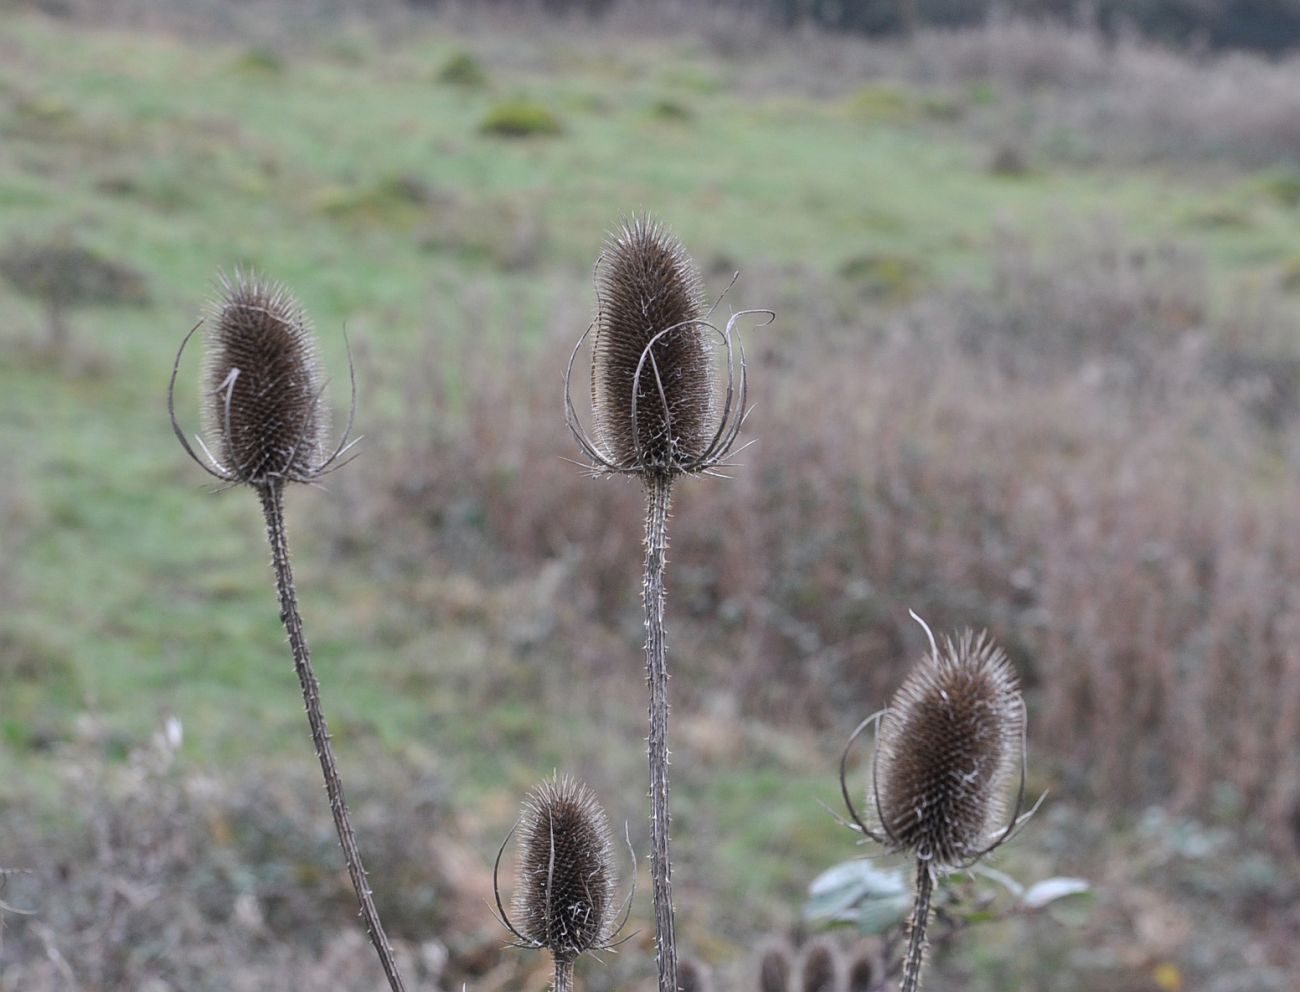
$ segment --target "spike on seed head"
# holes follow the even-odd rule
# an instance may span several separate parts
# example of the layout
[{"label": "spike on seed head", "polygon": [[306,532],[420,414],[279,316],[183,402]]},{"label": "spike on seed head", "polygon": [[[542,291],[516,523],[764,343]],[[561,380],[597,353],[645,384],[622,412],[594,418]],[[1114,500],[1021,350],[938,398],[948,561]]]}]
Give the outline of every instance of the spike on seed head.
[{"label": "spike on seed head", "polygon": [[586,951],[605,947],[614,928],[616,883],[612,844],[606,815],[589,787],[566,777],[542,783],[529,792],[523,804],[517,882],[514,903],[518,935],[535,945],[548,948],[557,961],[569,961]]},{"label": "spike on seed head", "polygon": [[324,383],[314,335],[303,308],[284,287],[236,272],[233,280],[222,276],[220,298],[214,303],[205,334],[206,352],[203,372],[205,433],[215,441],[215,460],[228,480],[260,486],[277,481],[305,481],[316,477],[327,462],[328,413],[321,401]]},{"label": "spike on seed head", "polygon": [[881,720],[876,747],[875,801],[881,826],[897,851],[912,851],[937,868],[965,865],[985,852],[992,829],[1004,814],[1006,788],[1021,758],[1024,710],[1016,677],[1004,652],[984,635],[967,631],[926,655],[904,680]]},{"label": "spike on seed head", "polygon": [[708,329],[700,323],[706,317],[699,272],[680,241],[655,220],[643,215],[624,223],[607,238],[598,269],[598,308],[593,356],[593,408],[595,435],[617,465],[652,473],[671,473],[704,457],[714,436],[715,379]]}]

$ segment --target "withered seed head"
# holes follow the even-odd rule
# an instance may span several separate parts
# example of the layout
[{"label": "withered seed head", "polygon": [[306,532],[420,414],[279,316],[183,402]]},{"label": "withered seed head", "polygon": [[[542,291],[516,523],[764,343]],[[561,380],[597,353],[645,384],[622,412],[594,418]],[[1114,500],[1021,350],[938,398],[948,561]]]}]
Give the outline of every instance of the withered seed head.
[{"label": "withered seed head", "polygon": [[715,379],[708,328],[699,323],[706,316],[698,270],[679,240],[647,215],[623,223],[607,240],[598,269],[598,309],[593,350],[593,413],[596,438],[620,470],[673,474],[705,457],[715,435]]},{"label": "withered seed head", "polygon": [[568,961],[587,951],[603,947],[609,939],[615,924],[613,848],[606,816],[589,787],[566,777],[543,783],[531,790],[523,803],[517,883],[514,901],[517,931],[522,938],[550,950],[556,961]]},{"label": "withered seed head", "polygon": [[212,441],[216,463],[229,480],[259,486],[281,481],[305,481],[316,477],[327,460],[328,413],[322,401],[323,377],[313,333],[303,307],[281,286],[237,273],[233,279],[222,278],[222,287],[205,331],[206,350],[203,371],[205,432]]},{"label": "withered seed head", "polygon": [[678,963],[677,980],[679,992],[713,992],[713,982],[709,969],[700,962],[690,958],[681,958]]},{"label": "withered seed head", "polygon": [[759,951],[758,976],[758,984],[759,992],[789,992],[792,967],[792,952],[785,942],[771,942]]},{"label": "withered seed head", "polygon": [[817,940],[812,942],[804,949],[800,971],[799,992],[840,992],[841,978],[843,970],[842,956],[837,946],[826,940]]},{"label": "withered seed head", "polygon": [[962,865],[979,856],[988,845],[990,833],[1004,814],[1006,788],[1020,762],[1024,714],[1017,679],[1005,654],[984,635],[964,631],[956,641],[945,639],[942,649],[935,648],[908,674],[881,720],[877,741],[875,803],[881,825],[896,851],[912,851],[938,868]]},{"label": "withered seed head", "polygon": [[847,984],[848,992],[871,992],[877,972],[875,953],[867,950],[860,950],[850,964]]}]

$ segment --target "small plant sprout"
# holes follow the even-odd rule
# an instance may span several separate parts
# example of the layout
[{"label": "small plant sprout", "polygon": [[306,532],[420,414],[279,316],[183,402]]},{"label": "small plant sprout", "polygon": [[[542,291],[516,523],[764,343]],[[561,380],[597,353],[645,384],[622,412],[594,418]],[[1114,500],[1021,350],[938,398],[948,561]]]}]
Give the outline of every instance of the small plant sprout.
[{"label": "small plant sprout", "polygon": [[[648,748],[652,835],[651,865],[656,926],[659,992],[678,992],[669,846],[668,706],[664,616],[668,510],[673,483],[680,475],[713,474],[728,463],[747,412],[747,385],[744,353],[734,329],[738,319],[753,313],[773,319],[771,311],[742,311],[733,315],[722,330],[709,321],[698,271],[679,240],[644,214],[624,223],[609,236],[595,268],[596,316],[570,355],[565,381],[566,420],[593,474],[626,474],[641,479],[646,499],[643,588],[646,627],[645,658],[650,699]],[[591,336],[591,431],[583,427],[576,413],[570,388],[574,363],[587,338]],[[714,359],[715,341],[726,351],[720,370]]]},{"label": "small plant sprout", "polygon": [[[630,911],[632,891],[619,907],[615,894],[617,883],[613,845],[606,815],[590,789],[567,776],[543,782],[526,795],[520,819],[500,847],[494,870],[494,891],[500,923],[515,937],[514,947],[549,950],[555,966],[554,992],[572,992],[574,962],[581,954],[615,948],[623,939],[617,939]],[[520,833],[513,920],[504,907],[496,881],[505,847],[517,829]]]},{"label": "small plant sprout", "polygon": [[175,385],[184,348],[203,322],[189,331],[178,350],[168,387],[168,409],[175,434],[190,457],[216,479],[230,486],[246,484],[257,492],[264,512],[282,620],[286,629],[336,827],[362,917],[393,992],[402,992],[404,986],[380,920],[353,830],[298,607],[284,521],[284,489],[288,483],[314,483],[337,466],[350,448],[351,413],[342,438],[332,447],[328,441],[329,421],[322,399],[326,386],[310,324],[301,306],[283,287],[237,273],[233,279],[221,278],[221,295],[213,308],[205,334],[203,423],[208,440],[196,436],[201,458],[177,423],[174,401]]},{"label": "small plant sprout", "polygon": [[[1026,768],[1026,712],[1017,679],[1006,654],[985,635],[966,631],[938,646],[928,626],[913,613],[929,637],[930,651],[908,674],[887,708],[864,720],[853,732],[841,760],[840,777],[843,795],[856,829],[894,853],[908,853],[916,859],[916,887],[900,992],[918,992],[934,883],[940,873],[968,868],[1011,838],[1038,807],[1022,813]],[[877,727],[868,804],[874,813],[872,825],[865,821],[852,802],[845,779],[847,756],[857,738],[872,724]],[[1020,783],[1008,814],[1006,796],[1018,769]]]}]

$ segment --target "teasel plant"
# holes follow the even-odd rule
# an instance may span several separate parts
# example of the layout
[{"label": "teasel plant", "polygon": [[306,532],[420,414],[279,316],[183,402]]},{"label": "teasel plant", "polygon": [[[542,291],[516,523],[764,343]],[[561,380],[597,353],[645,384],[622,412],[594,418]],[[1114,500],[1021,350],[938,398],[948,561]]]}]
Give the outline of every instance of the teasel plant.
[{"label": "teasel plant", "polygon": [[[612,837],[606,814],[589,787],[567,776],[555,777],[534,787],[524,799],[520,818],[500,845],[494,866],[493,883],[498,922],[514,937],[513,947],[548,950],[554,962],[554,992],[573,992],[574,964],[580,955],[614,949],[633,935],[619,936],[629,917],[635,886],[635,857],[631,887],[620,904],[616,895],[618,881]],[[520,833],[512,917],[503,902],[498,881],[502,856],[514,833]]]},{"label": "teasel plant", "polygon": [[[899,992],[919,991],[935,882],[944,873],[967,870],[1013,837],[1040,806],[1045,794],[1027,811],[1023,811],[1027,765],[1027,715],[1017,678],[1006,654],[985,635],[966,630],[939,645],[924,620],[912,613],[927,635],[930,651],[908,674],[886,708],[863,720],[852,733],[840,760],[841,791],[855,830],[893,853],[911,855],[915,865],[915,896],[909,924]],[[846,777],[848,756],[858,738],[871,726],[877,728],[867,802],[874,815],[864,819],[851,799]],[[1008,812],[1007,794],[1018,770],[1019,783]]]},{"label": "teasel plant", "polygon": [[[289,484],[313,484],[348,461],[355,440],[350,440],[357,388],[352,374],[352,407],[340,440],[331,444],[328,411],[323,401],[326,383],[312,327],[302,306],[284,287],[237,271],[232,279],[221,275],[218,297],[208,318],[195,325],[183,339],[175,359],[168,388],[168,410],[173,430],[188,456],[226,488],[246,485],[256,492],[264,514],[279,604],[341,847],[362,918],[392,991],[403,992],[404,984],[375,903],[351,821],[297,601],[284,518],[284,493]],[[204,327],[202,432],[190,444],[175,413],[175,389],[184,350],[198,329]]]},{"label": "teasel plant", "polygon": [[[651,858],[659,992],[678,992],[677,959],[671,882],[668,724],[669,709],[665,630],[665,575],[670,500],[675,481],[686,475],[723,475],[719,470],[730,465],[748,409],[746,362],[735,325],[746,316],[763,316],[769,324],[776,316],[769,310],[739,310],[720,329],[711,319],[714,308],[706,308],[700,273],[680,241],[652,217],[644,214],[623,222],[608,237],[595,267],[596,315],[572,352],[565,374],[565,407],[567,423],[593,475],[627,475],[640,479],[645,497],[643,593],[646,635],[644,651],[649,698],[648,753],[652,831]],[[587,339],[591,338],[591,428],[584,427],[577,414],[571,390],[574,364]]]}]

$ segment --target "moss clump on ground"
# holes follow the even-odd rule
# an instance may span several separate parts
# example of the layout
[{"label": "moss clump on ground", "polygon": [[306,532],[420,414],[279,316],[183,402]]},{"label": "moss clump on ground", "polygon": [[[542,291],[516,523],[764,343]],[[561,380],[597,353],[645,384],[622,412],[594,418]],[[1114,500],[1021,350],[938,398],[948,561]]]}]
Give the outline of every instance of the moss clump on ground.
[{"label": "moss clump on ground", "polygon": [[498,103],[489,110],[480,127],[483,133],[496,136],[518,138],[559,135],[563,130],[560,121],[549,109],[537,102],[525,98]]},{"label": "moss clump on ground", "polygon": [[483,88],[489,84],[489,78],[484,68],[473,56],[466,52],[457,52],[450,56],[437,72],[436,79],[440,83],[468,88]]}]

